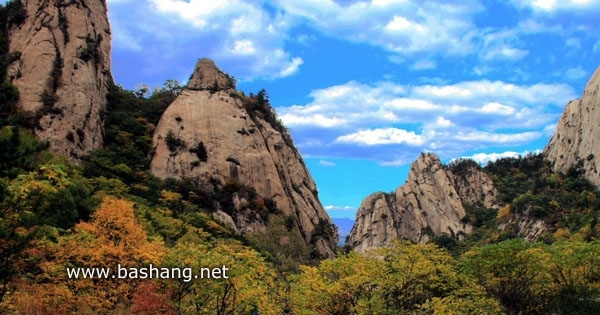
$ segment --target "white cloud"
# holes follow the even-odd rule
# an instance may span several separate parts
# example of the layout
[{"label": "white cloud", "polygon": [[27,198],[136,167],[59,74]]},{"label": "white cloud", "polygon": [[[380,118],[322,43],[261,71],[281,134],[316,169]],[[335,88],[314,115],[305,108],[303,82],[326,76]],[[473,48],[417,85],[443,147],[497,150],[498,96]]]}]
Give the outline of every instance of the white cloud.
[{"label": "white cloud", "polygon": [[512,2],[518,7],[531,9],[537,12],[545,13],[564,10],[566,11],[585,10],[590,8],[597,7],[600,3],[599,1],[591,0],[524,0],[512,0]]},{"label": "white cloud", "polygon": [[377,145],[400,144],[406,144],[414,146],[422,145],[424,141],[422,137],[414,132],[395,128],[384,128],[382,129],[360,130],[354,133],[338,137],[335,141],[343,143],[352,143],[362,145]]},{"label": "white cloud", "polygon": [[530,53],[526,50],[504,46],[500,46],[502,47],[497,47],[486,52],[484,56],[484,60],[500,60],[504,59],[507,60],[518,60],[523,58]]},{"label": "white cloud", "polygon": [[521,85],[500,81],[479,80],[447,84],[403,85],[388,81],[368,85],[354,81],[311,92],[312,101],[307,104],[276,108],[285,124],[289,126],[303,153],[310,156],[366,158],[376,160],[385,165],[397,165],[412,161],[417,153],[423,151],[432,151],[446,158],[459,155],[463,152],[490,146],[510,146],[521,145],[547,137],[546,127],[556,122],[566,102],[576,96],[573,89],[565,84],[537,84]]},{"label": "white cloud", "polygon": [[412,23],[407,20],[406,18],[399,16],[394,16],[392,20],[384,27],[389,31],[398,31],[405,30],[411,27]]},{"label": "white cloud", "polygon": [[300,19],[325,34],[355,42],[365,43],[382,48],[391,52],[409,54],[436,49],[443,49],[444,53],[459,55],[471,52],[474,27],[473,17],[484,8],[476,2],[471,0],[454,3],[431,1],[389,1],[356,2],[346,5],[339,4],[331,0],[315,1],[290,1],[280,0],[273,3],[293,19]]},{"label": "white cloud", "polygon": [[439,116],[438,115],[435,125],[442,128],[449,127],[453,126],[454,125],[450,120],[443,118],[445,117]]},{"label": "white cloud", "polygon": [[572,80],[576,80],[584,78],[588,76],[588,72],[581,67],[579,66],[577,67],[567,69],[564,73],[564,76],[568,79]]},{"label": "white cloud", "polygon": [[414,94],[424,98],[431,97],[441,100],[447,100],[462,101],[468,104],[473,104],[473,101],[479,103],[483,101],[503,103],[510,106],[517,105],[524,102],[529,103],[538,103],[555,104],[563,107],[566,100],[574,98],[574,93],[572,88],[566,84],[548,84],[518,85],[501,81],[478,80],[480,81],[466,81],[444,86],[430,85],[419,86],[414,88]]},{"label": "white cloud", "polygon": [[386,160],[379,163],[381,166],[396,167],[404,166],[405,165],[412,162],[412,160],[404,159],[397,159],[393,160]]},{"label": "white cloud", "polygon": [[279,116],[286,126],[290,126],[305,125],[316,126],[324,128],[328,128],[343,125],[346,123],[346,120],[342,118],[332,117],[327,117],[322,114],[315,114],[310,116],[306,116],[296,113],[287,113]]},{"label": "white cloud", "polygon": [[493,29],[481,29],[480,34],[481,39],[479,55],[482,60],[486,62],[497,61],[517,61],[523,58],[529,54],[529,51],[523,48],[526,44],[521,42],[522,33],[525,28],[521,27],[515,27],[517,28]]},{"label": "white cloud", "polygon": [[541,150],[537,150],[533,152],[527,151],[521,153],[513,151],[507,151],[500,153],[479,153],[469,156],[464,156],[460,158],[465,159],[471,159],[477,162],[483,166],[489,162],[493,162],[499,159],[504,158],[516,158],[520,156],[525,156],[531,153],[536,154],[541,153]]},{"label": "white cloud", "polygon": [[252,41],[247,39],[242,39],[244,40],[236,40],[233,44],[233,49],[230,50],[231,53],[242,55],[252,55],[256,53],[257,51]]},{"label": "white cloud", "polygon": [[394,98],[394,99],[387,101],[383,104],[386,108],[396,110],[406,110],[425,111],[429,111],[436,110],[440,109],[440,106],[433,103],[427,100],[412,98]]},{"label": "white cloud", "polygon": [[280,72],[279,76],[282,77],[286,77],[291,75],[295,73],[299,70],[299,68],[303,63],[303,62],[302,58],[296,57],[291,60],[291,61],[284,65],[284,67]]},{"label": "white cloud", "polygon": [[324,209],[328,211],[356,211],[356,209],[355,207],[347,206],[342,206],[326,205],[328,206],[324,206]]},{"label": "white cloud", "polygon": [[327,167],[333,167],[337,165],[333,162],[321,159],[319,162],[319,165]]},{"label": "white cloud", "polygon": [[392,4],[399,4],[406,3],[406,0],[373,0],[372,2],[374,6],[377,6],[386,7]]},{"label": "white cloud", "polygon": [[469,133],[459,132],[454,138],[461,141],[463,141],[492,144],[499,145],[514,144],[525,143],[536,139],[542,136],[540,132],[507,133],[502,134],[500,133],[493,133],[482,131],[476,131],[474,132],[467,132]]},{"label": "white cloud", "polygon": [[515,109],[512,107],[501,104],[500,103],[492,102],[493,103],[488,103],[483,106],[481,110],[485,113],[494,113],[502,115],[511,115],[515,113]]},{"label": "white cloud", "polygon": [[557,123],[553,123],[546,126],[543,131],[546,136],[550,136],[554,135],[556,131]]}]

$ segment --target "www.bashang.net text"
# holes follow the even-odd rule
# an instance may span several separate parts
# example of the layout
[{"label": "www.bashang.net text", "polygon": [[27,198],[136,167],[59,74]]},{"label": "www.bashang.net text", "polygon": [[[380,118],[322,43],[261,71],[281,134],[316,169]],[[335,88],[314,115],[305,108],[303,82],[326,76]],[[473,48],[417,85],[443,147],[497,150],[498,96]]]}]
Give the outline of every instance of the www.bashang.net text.
[{"label": "www.bashang.net text", "polygon": [[230,269],[225,266],[213,268],[200,268],[199,272],[194,273],[193,269],[188,267],[184,268],[174,267],[156,267],[150,264],[146,267],[124,267],[118,264],[116,269],[112,269],[107,267],[76,267],[66,268],[68,278],[71,279],[174,279],[188,282],[194,279],[229,279],[228,270]]}]

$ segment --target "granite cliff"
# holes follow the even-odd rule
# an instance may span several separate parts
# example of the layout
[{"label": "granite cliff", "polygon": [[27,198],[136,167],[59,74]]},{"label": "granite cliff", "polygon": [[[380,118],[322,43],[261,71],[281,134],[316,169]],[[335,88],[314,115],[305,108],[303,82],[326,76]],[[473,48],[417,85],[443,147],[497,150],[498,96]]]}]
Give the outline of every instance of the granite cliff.
[{"label": "granite cliff", "polygon": [[584,90],[582,97],[568,103],[557,125],[555,133],[544,151],[545,156],[553,165],[553,170],[557,172],[567,173],[569,169],[573,167],[582,171],[585,177],[596,186],[600,188],[600,177],[597,162],[600,155],[600,68],[598,68],[588,82]]},{"label": "granite cliff", "polygon": [[[273,201],[285,215],[292,216],[299,232],[307,243],[313,244],[322,256],[332,257],[337,241],[337,231],[319,201],[316,186],[286,130],[276,118],[263,92],[249,97],[235,91],[233,79],[218,69],[210,59],[200,59],[197,64],[188,85],[168,108],[162,116],[154,134],[154,146],[151,163],[151,171],[160,178],[189,178],[209,187],[220,189],[228,184],[237,183],[254,188],[257,194],[267,200]],[[217,212],[217,217],[231,228],[241,233],[260,232],[267,228],[264,221],[243,211],[249,201],[238,195],[234,200],[235,213]]]},{"label": "granite cliff", "polygon": [[459,174],[455,174],[447,167],[442,164],[436,155],[428,153],[421,155],[411,166],[407,181],[394,192],[390,194],[379,192],[371,195],[364,199],[358,210],[355,224],[348,239],[347,243],[358,252],[365,252],[374,248],[388,245],[392,240],[400,238],[422,243],[428,242],[433,235],[438,236],[444,234],[457,239],[462,239],[467,234],[471,232],[472,227],[463,221],[467,214],[463,204],[470,203],[482,203],[485,207],[493,208],[499,207],[496,200],[498,193],[489,177],[482,170],[475,168],[467,168]]},{"label": "granite cliff", "polygon": [[27,113],[34,121],[36,134],[40,139],[49,141],[52,150],[76,163],[87,153],[103,146],[102,117],[106,104],[106,95],[108,86],[112,81],[110,70],[111,33],[107,15],[106,3],[102,0],[22,0],[23,10],[22,20],[13,24],[8,31],[9,47],[12,62],[8,65],[7,78],[20,90],[19,110]]}]

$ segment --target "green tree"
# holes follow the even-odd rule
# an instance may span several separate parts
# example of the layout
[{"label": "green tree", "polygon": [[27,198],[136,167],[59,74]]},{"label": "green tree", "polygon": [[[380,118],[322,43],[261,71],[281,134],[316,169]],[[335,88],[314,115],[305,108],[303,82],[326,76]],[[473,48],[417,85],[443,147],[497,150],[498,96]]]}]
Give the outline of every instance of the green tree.
[{"label": "green tree", "polygon": [[600,256],[597,255],[600,251],[600,241],[596,240],[592,242],[568,241],[558,242],[546,248],[552,256],[549,266],[549,272],[556,287],[555,291],[555,295],[551,300],[550,307],[551,313],[558,314],[600,314],[600,303],[596,300],[600,295]]},{"label": "green tree", "polygon": [[[275,270],[254,250],[233,242],[228,243],[222,242],[207,243],[182,241],[177,245],[164,257],[162,265],[168,267],[176,267],[185,266],[191,268],[195,273],[203,276],[188,282],[182,281],[168,281],[171,288],[172,296],[175,307],[179,313],[210,314],[250,314],[254,312],[261,314],[282,314],[281,306],[276,303],[276,296],[280,293],[273,290],[277,288],[275,281]],[[203,268],[209,268],[211,278],[206,278],[209,273],[203,272]],[[219,269],[218,273],[212,274],[212,269]]]},{"label": "green tree", "polygon": [[0,152],[0,177],[4,177],[13,178],[22,173],[34,170],[38,163],[37,154],[42,152],[48,148],[48,142],[38,142],[31,133],[27,132],[16,126],[11,127],[10,126],[0,127]]},{"label": "green tree", "polygon": [[301,274],[292,277],[291,296],[291,302],[294,314],[311,315],[327,315],[360,314],[366,313],[376,307],[373,303],[375,292],[379,285],[377,276],[378,268],[376,260],[355,253],[351,253],[332,260],[325,260],[317,267],[301,266]]},{"label": "green tree", "polygon": [[544,249],[541,244],[534,244],[528,243],[521,239],[515,239],[495,244],[476,248],[466,253],[461,257],[462,269],[465,273],[473,276],[480,285],[484,287],[488,294],[498,299],[508,314],[548,314],[550,299],[553,295],[552,279],[549,270],[551,257]]}]

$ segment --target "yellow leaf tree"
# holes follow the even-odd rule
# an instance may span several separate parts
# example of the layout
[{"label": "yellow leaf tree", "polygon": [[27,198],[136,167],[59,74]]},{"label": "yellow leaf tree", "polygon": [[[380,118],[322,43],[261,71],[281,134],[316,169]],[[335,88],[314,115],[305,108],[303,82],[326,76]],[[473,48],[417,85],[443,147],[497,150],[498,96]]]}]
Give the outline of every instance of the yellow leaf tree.
[{"label": "yellow leaf tree", "polygon": [[[69,310],[79,313],[110,313],[119,308],[127,308],[139,279],[113,278],[117,271],[117,267],[128,268],[138,268],[159,262],[164,250],[161,242],[149,240],[146,233],[135,219],[133,202],[106,196],[90,221],[77,224],[72,232],[63,236],[56,236],[57,242],[46,240],[37,246],[47,248],[45,260],[42,264],[44,272],[36,282],[44,283],[47,290],[40,294],[49,310],[64,309],[67,303]],[[83,278],[82,274],[77,278],[67,276],[67,268],[110,268],[110,273],[108,277]],[[51,293],[48,286],[54,286]]]},{"label": "yellow leaf tree", "polygon": [[173,300],[177,310],[181,313],[208,314],[249,314],[254,311],[263,314],[282,314],[281,306],[276,303],[277,287],[275,281],[275,269],[255,250],[234,242],[227,243],[215,241],[216,242],[182,242],[175,246],[168,255],[164,257],[162,265],[168,267],[191,268],[198,278],[186,281],[188,279],[169,280],[173,295]]}]

